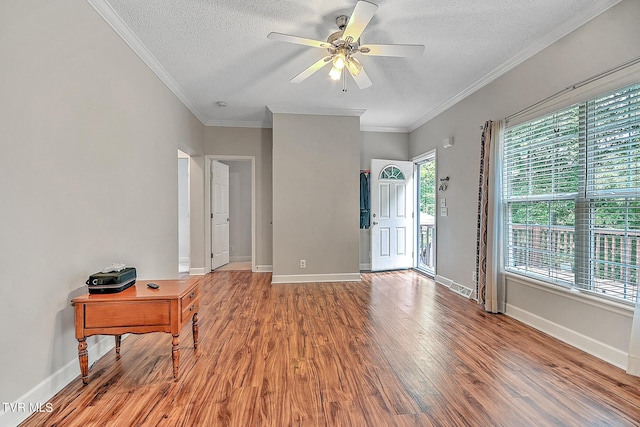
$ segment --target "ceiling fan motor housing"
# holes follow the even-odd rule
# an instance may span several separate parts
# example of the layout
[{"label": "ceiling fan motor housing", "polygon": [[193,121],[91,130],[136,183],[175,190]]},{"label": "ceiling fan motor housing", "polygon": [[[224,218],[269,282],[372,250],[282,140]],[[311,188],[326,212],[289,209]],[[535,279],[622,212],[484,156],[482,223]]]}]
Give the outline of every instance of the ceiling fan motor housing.
[{"label": "ceiling fan motor housing", "polygon": [[353,41],[349,36],[349,40],[342,39],[343,34],[350,17],[345,15],[341,15],[336,18],[336,23],[339,29],[339,31],[333,33],[328,37],[327,42],[333,46],[327,49],[331,55],[335,55],[341,51],[343,51],[346,56],[352,55],[360,50],[360,39]]},{"label": "ceiling fan motor housing", "polygon": [[339,29],[343,31],[345,29],[349,19],[349,17],[345,15],[341,15],[336,18],[336,23]]}]

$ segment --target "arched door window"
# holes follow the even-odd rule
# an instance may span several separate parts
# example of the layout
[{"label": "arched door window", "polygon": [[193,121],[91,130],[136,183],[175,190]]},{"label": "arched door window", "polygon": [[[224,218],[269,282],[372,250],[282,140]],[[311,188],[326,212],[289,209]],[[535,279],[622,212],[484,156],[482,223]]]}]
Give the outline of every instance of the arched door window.
[{"label": "arched door window", "polygon": [[380,173],[379,178],[381,180],[405,180],[405,177],[401,170],[397,166],[393,165],[389,165],[384,168]]}]

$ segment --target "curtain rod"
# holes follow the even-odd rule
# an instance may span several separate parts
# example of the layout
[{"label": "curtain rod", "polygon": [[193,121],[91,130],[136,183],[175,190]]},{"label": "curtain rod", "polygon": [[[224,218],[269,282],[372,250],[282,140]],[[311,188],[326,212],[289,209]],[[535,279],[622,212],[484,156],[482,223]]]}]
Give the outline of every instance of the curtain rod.
[{"label": "curtain rod", "polygon": [[507,122],[512,119],[528,112],[566,93],[598,80],[619,71],[634,65],[640,62],[640,56],[610,69],[588,78],[570,86],[546,98],[517,112],[506,117],[504,122]]}]

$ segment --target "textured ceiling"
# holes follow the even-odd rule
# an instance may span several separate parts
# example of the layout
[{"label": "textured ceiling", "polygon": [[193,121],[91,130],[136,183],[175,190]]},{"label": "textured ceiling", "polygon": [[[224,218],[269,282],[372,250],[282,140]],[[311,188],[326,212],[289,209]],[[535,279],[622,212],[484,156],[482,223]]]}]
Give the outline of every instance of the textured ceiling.
[{"label": "textured ceiling", "polygon": [[[372,0],[379,8],[361,38],[363,44],[425,44],[424,56],[410,58],[358,56],[374,85],[361,91],[348,75],[346,93],[341,90],[341,82],[330,81],[326,67],[299,84],[289,83],[290,79],[326,54],[326,50],[269,40],[267,34],[274,31],[323,41],[336,30],[335,18],[340,14],[350,15],[356,0],[281,0],[275,1],[229,0],[88,0],[205,125],[271,127],[268,105],[298,111],[366,110],[361,117],[361,128],[366,130],[411,131],[446,108],[618,2],[613,0]],[[223,109],[215,104],[223,100],[229,105]]]}]

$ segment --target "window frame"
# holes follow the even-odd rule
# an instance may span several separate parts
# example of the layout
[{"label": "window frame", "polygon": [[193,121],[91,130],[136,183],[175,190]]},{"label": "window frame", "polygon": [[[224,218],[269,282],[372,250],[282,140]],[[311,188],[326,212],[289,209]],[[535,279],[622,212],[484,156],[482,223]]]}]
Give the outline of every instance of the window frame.
[{"label": "window frame", "polygon": [[[633,96],[640,96],[640,82],[637,82],[527,121],[506,129],[502,152],[505,162],[503,173],[502,199],[503,219],[502,227],[506,238],[503,242],[503,268],[505,272],[530,278],[555,286],[585,292],[598,298],[625,304],[634,304],[640,287],[637,283],[640,272],[638,262],[632,263],[633,252],[640,253],[640,237],[635,237],[635,243],[628,237],[630,221],[640,221],[640,213],[630,220],[629,205],[640,203],[640,186],[602,191],[594,190],[594,169],[589,156],[595,149],[589,144],[594,144],[590,134],[590,104],[599,98],[614,97],[628,90],[632,94],[627,96],[633,100]],[[547,123],[551,117],[576,108],[578,112],[577,142],[578,146],[577,188],[575,192],[536,194],[531,194],[533,185],[529,182],[528,194],[513,195],[513,178],[507,175],[516,171],[521,172],[515,156],[521,154],[517,145],[526,147],[528,140],[521,138],[512,146],[508,146],[510,132],[516,132],[539,123]],[[562,227],[551,223],[551,212],[547,224],[541,225],[533,223],[529,216],[529,207],[541,202],[549,204],[573,199],[574,207],[573,225],[569,226],[573,234],[572,273],[566,277],[558,276],[558,271],[550,272],[560,254],[549,249],[545,252],[539,247],[534,247],[535,238],[529,239],[529,229],[538,228],[547,231],[547,243],[553,239],[551,229]],[[595,209],[600,202],[604,207],[608,200],[624,200],[626,204],[625,228],[608,230],[624,235],[625,248],[619,256],[625,258],[626,262],[611,262],[598,259],[594,254],[596,247]],[[606,268],[624,270],[624,281],[620,283],[624,293],[623,297],[607,295],[604,287],[596,284],[596,268],[599,263]],[[537,258],[548,257],[547,274],[530,269],[529,256],[536,252]],[[513,206],[520,202],[527,209],[525,224],[513,223]],[[638,150],[637,133],[632,130],[640,121],[629,120],[629,145],[632,151]],[[519,247],[514,241],[514,226],[526,228],[525,246]],[[632,104],[631,117],[640,116],[640,105]],[[522,251],[527,260],[518,267],[517,251]],[[554,143],[552,138],[542,145],[551,149]],[[545,159],[542,155],[529,161],[543,163]],[[626,297],[628,286],[635,286],[630,297]],[[637,182],[639,175],[630,175],[633,182]],[[531,141],[540,138],[539,134],[531,135]],[[526,157],[531,150],[520,148]],[[627,155],[626,161],[632,163],[633,155]],[[612,292],[619,291],[617,282]],[[555,177],[554,171],[545,176]],[[614,130],[625,129],[622,125]],[[628,246],[629,253],[624,252]],[[616,162],[612,168],[618,167]],[[635,275],[635,281],[630,280]]]}]

